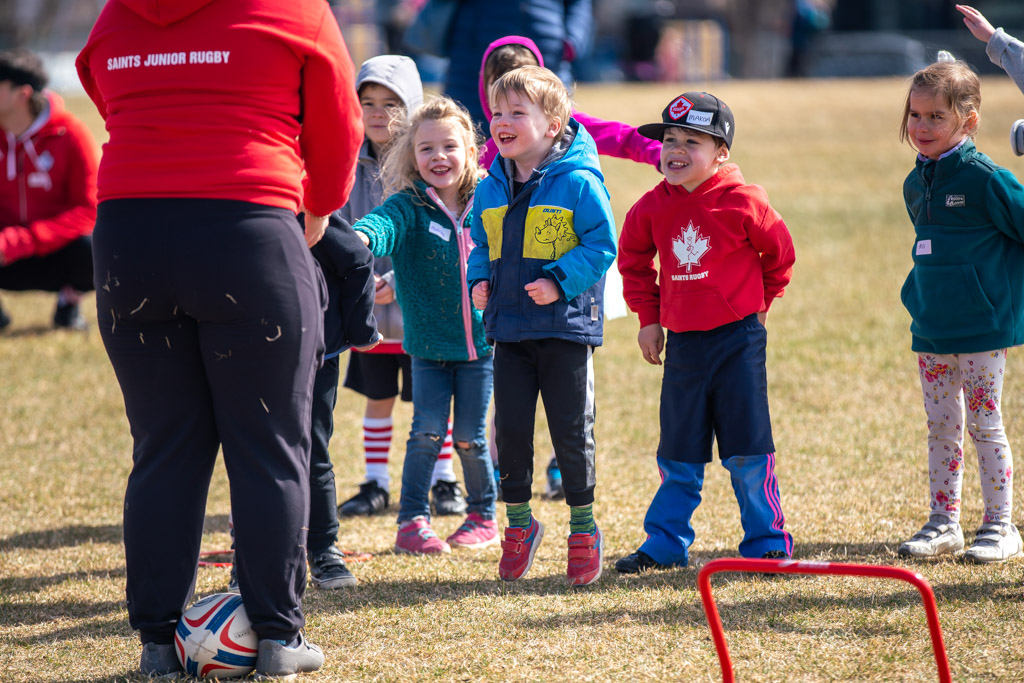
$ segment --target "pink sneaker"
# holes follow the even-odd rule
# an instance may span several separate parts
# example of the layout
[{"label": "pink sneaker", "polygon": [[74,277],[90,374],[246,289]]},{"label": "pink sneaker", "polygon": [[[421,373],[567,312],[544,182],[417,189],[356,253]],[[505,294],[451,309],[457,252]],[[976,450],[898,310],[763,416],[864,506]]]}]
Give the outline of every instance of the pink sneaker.
[{"label": "pink sneaker", "polygon": [[399,527],[394,548],[397,553],[414,554],[439,554],[452,552],[450,546],[436,535],[426,517],[418,516]]},{"label": "pink sneaker", "polygon": [[543,536],[544,528],[540,522],[531,517],[530,527],[506,527],[504,533],[504,539],[501,543],[502,555],[499,565],[499,575],[501,579],[508,581],[520,579],[529,571]]},{"label": "pink sneaker", "polygon": [[499,543],[496,520],[486,520],[477,513],[470,513],[466,518],[463,524],[445,540],[450,546],[474,549],[485,548]]},{"label": "pink sneaker", "polygon": [[568,536],[568,555],[567,574],[570,584],[574,586],[586,586],[596,581],[602,573],[603,549],[603,536],[598,528],[594,533],[573,533]]}]

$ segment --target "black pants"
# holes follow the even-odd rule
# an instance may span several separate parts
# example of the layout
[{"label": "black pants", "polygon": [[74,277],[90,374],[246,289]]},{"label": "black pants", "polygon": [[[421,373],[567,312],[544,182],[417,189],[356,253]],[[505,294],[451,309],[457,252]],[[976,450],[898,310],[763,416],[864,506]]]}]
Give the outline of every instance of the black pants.
[{"label": "black pants", "polygon": [[219,446],[222,450],[230,482],[239,586],[251,623],[260,638],[291,639],[304,624],[301,603],[306,571],[306,528],[309,512],[310,406],[315,367],[323,351],[321,298],[325,289],[295,217],[290,211],[237,201],[190,199],[126,199],[102,202],[93,239],[99,327],[122,391],[134,441],[133,464],[125,495],[124,522],[129,620],[144,642],[171,642],[175,625],[194,588],[208,489]]},{"label": "black pants", "polygon": [[561,339],[540,339],[513,343],[499,342],[495,344],[494,365],[495,438],[498,452],[502,496],[505,502],[514,504],[529,501],[531,497],[534,461],[533,437],[538,393],[543,401],[556,458],[560,469],[567,502],[570,506],[588,505],[594,501],[595,472],[593,347]]},{"label": "black pants", "polygon": [[327,549],[337,541],[338,524],[335,476],[328,448],[334,427],[333,414],[336,403],[340,372],[338,355],[324,360],[323,366],[316,372],[312,400],[312,434],[310,468],[310,510],[308,544],[309,550],[315,554]]},{"label": "black pants", "polygon": [[67,284],[79,291],[91,291],[93,286],[92,236],[85,235],[69,243],[59,250],[44,256],[21,259],[6,266],[0,266],[0,290],[24,291],[37,290],[56,292]]}]

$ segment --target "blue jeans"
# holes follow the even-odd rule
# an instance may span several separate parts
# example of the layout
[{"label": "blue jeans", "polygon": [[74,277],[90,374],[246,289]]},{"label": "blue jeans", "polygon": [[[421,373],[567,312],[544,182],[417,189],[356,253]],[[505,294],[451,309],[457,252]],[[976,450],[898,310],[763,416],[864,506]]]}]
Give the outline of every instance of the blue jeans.
[{"label": "blue jeans", "polygon": [[[413,416],[403,469],[400,507],[398,520],[400,524],[419,516],[430,517],[429,491],[433,468],[447,432],[447,422],[454,397],[453,426],[452,433],[456,451],[462,463],[467,495],[467,513],[476,513],[485,519],[495,519],[496,488],[486,435],[487,411],[491,396],[493,380],[492,355],[473,361],[434,361],[412,357]],[[468,443],[468,448],[458,447],[459,443]]]}]

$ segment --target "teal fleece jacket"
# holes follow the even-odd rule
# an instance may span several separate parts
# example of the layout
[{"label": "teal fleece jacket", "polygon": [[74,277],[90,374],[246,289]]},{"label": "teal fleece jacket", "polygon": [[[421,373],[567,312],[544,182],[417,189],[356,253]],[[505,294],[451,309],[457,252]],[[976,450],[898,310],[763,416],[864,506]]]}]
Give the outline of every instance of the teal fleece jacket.
[{"label": "teal fleece jacket", "polygon": [[917,352],[951,354],[991,351],[1024,343],[1024,189],[1012,173],[996,164],[969,140],[937,162],[919,157],[915,168],[904,182],[904,200],[917,235],[912,253],[914,264],[902,288],[901,300],[911,315],[912,349]]},{"label": "teal fleece jacket", "polygon": [[402,348],[411,355],[433,361],[468,361],[491,355],[492,349],[485,339],[481,312],[472,305],[466,278],[466,265],[472,246],[469,229],[473,205],[471,200],[460,217],[450,213],[432,188],[419,181],[414,188],[392,195],[381,205],[355,223],[352,228],[368,237],[370,250],[375,257],[390,255],[394,266],[396,298],[403,313],[405,335]]}]

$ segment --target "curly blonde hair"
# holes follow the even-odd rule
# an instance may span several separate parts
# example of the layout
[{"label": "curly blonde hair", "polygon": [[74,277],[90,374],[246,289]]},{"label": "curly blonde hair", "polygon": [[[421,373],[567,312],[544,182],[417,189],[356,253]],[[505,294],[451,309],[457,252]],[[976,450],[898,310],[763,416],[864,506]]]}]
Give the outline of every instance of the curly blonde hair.
[{"label": "curly blonde hair", "polygon": [[901,142],[911,143],[908,128],[911,94],[915,92],[930,92],[945,99],[949,103],[952,116],[958,130],[974,114],[974,123],[967,132],[973,141],[977,133],[980,118],[981,98],[980,83],[976,74],[964,61],[958,60],[953,62],[943,61],[936,62],[915,73],[911,79],[906,98],[899,136]]},{"label": "curly blonde hair", "polygon": [[482,141],[467,110],[463,106],[446,96],[436,96],[428,99],[411,113],[407,120],[399,125],[383,152],[381,163],[381,175],[384,198],[403,191],[409,191],[422,201],[427,202],[416,186],[416,181],[424,181],[417,168],[414,145],[416,132],[421,124],[427,121],[450,122],[463,134],[463,143],[466,149],[466,161],[459,182],[459,200],[461,208],[465,206],[474,192],[478,181],[479,157]]}]

